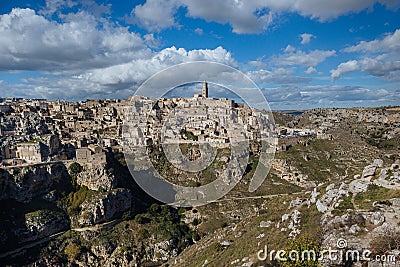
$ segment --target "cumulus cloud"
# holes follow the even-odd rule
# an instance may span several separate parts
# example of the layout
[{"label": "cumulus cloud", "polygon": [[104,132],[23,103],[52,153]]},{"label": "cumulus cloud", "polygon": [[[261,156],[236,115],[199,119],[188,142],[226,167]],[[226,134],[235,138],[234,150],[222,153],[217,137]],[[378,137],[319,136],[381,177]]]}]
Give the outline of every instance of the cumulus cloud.
[{"label": "cumulus cloud", "polygon": [[367,106],[376,106],[381,104],[379,103],[394,103],[398,102],[399,98],[398,94],[394,91],[390,91],[383,89],[375,89],[359,86],[319,85],[307,86],[286,85],[275,88],[264,88],[263,91],[272,108],[281,109],[303,109],[315,107],[316,105],[322,107],[330,107]]},{"label": "cumulus cloud", "polygon": [[342,15],[350,13],[356,13],[366,9],[371,9],[375,3],[379,3],[391,9],[396,9],[400,7],[400,3],[396,1],[386,0],[367,0],[349,1],[341,0],[337,1],[323,0],[318,1],[300,0],[285,0],[277,1],[269,0],[264,2],[273,10],[284,12],[285,11],[295,12],[303,16],[308,16],[314,19],[317,19],[321,21],[324,21],[336,18]]},{"label": "cumulus cloud", "polygon": [[400,79],[400,61],[383,61],[378,58],[380,57],[374,58],[369,58],[367,57],[360,61],[359,60],[361,67],[362,71],[368,72],[370,74],[374,76],[380,77],[386,80],[399,81]]},{"label": "cumulus cloud", "polygon": [[64,21],[59,23],[49,20],[30,9],[15,8],[8,14],[0,15],[0,62],[0,70],[52,70],[56,68],[70,70],[76,70],[94,67],[103,67],[128,61],[132,58],[139,57],[149,53],[140,35],[129,32],[127,28],[115,27],[106,23],[100,27],[95,17],[84,12],[66,15]]},{"label": "cumulus cloud", "polygon": [[164,1],[156,0],[147,0],[144,4],[138,5],[132,10],[131,15],[132,20],[128,20],[128,22],[133,22],[150,31],[157,31],[179,25],[175,19],[175,14],[177,11],[179,6],[177,0],[162,0]]},{"label": "cumulus cloud", "polygon": [[247,72],[247,74],[251,79],[257,83],[262,84],[268,83],[277,84],[294,84],[307,83],[311,81],[311,79],[306,77],[302,77],[296,76],[293,75],[294,70],[292,69],[278,68],[274,68],[276,69],[268,70],[263,69],[252,71]]},{"label": "cumulus cloud", "polygon": [[333,70],[330,71],[332,80],[335,80],[341,77],[343,74],[356,71],[359,70],[359,65],[357,60],[352,60],[345,62],[338,65],[337,69]]},{"label": "cumulus cloud", "polygon": [[181,4],[187,8],[187,15],[194,18],[201,18],[206,20],[224,24],[229,23],[232,27],[234,32],[239,34],[248,33],[259,33],[266,29],[272,21],[272,13],[267,9],[258,1],[251,0],[249,1],[238,0],[234,1],[230,1],[222,0],[224,1],[206,0],[201,1],[193,0],[181,0]]},{"label": "cumulus cloud", "polygon": [[311,39],[311,38],[315,38],[316,37],[312,34],[306,33],[301,34],[299,35],[302,40],[301,39],[301,44],[306,44],[310,43]]},{"label": "cumulus cloud", "polygon": [[100,17],[106,14],[111,14],[111,4],[103,5],[105,4],[99,4],[94,0],[45,0],[45,6],[37,12],[39,14],[44,15],[49,18],[55,14],[62,16],[62,11],[67,10],[73,7],[73,8],[80,9],[84,8],[88,12],[96,17]]},{"label": "cumulus cloud", "polygon": [[358,44],[344,49],[345,52],[400,52],[400,29],[398,29],[392,34],[387,34],[384,38],[380,39],[376,39],[372,41],[362,41]]},{"label": "cumulus cloud", "polygon": [[142,36],[131,32],[126,28],[97,18],[93,15],[83,12],[71,13],[63,16],[59,22],[51,20],[29,8],[25,9],[15,8],[8,14],[0,15],[0,71],[35,71],[41,73],[43,77],[26,79],[13,89],[6,91],[7,86],[2,83],[1,87],[8,93],[13,92],[26,97],[19,88],[23,88],[35,95],[48,98],[61,97],[65,95],[67,99],[79,99],[84,96],[101,98],[108,97],[125,97],[133,92],[133,88],[142,82],[157,71],[179,63],[191,61],[211,61],[223,63],[237,67],[237,63],[230,52],[223,48],[190,50],[174,47],[166,48],[160,51],[155,51],[151,49],[158,46],[158,41],[153,34],[146,34]]},{"label": "cumulus cloud", "polygon": [[76,3],[71,0],[46,0],[45,3],[45,8],[39,11],[40,14],[51,15],[55,13],[60,9],[65,7],[69,7],[70,8],[78,4]]},{"label": "cumulus cloud", "polygon": [[[150,76],[170,66],[184,62],[195,61],[211,61],[223,63],[233,66],[238,66],[230,52],[221,47],[214,49],[186,50],[182,48],[169,47],[158,52],[153,52],[151,56],[132,60],[131,62],[111,66],[107,67],[90,69],[77,75],[49,75],[39,78],[32,78],[24,80],[24,83],[4,91],[5,96],[10,94],[22,97],[41,97],[51,99],[58,98],[72,100],[78,100],[88,98],[126,98],[134,93],[137,87],[145,81]],[[176,77],[169,77],[173,80]],[[187,75],[183,72],[182,75]]]},{"label": "cumulus cloud", "polygon": [[[171,47],[164,49],[159,52],[153,52],[151,56],[132,60],[131,62],[100,68],[89,69],[79,74],[73,75],[49,75],[39,78],[32,78],[24,80],[24,84],[20,84],[16,87],[9,87],[1,86],[0,89],[3,88],[5,96],[11,93],[22,97],[41,97],[51,99],[58,98],[72,100],[78,100],[88,98],[126,98],[134,93],[137,87],[145,81],[150,76],[170,66],[184,62],[195,61],[211,61],[223,63],[233,66],[238,66],[230,52],[221,47],[213,49],[192,50],[188,51],[182,48]],[[169,77],[173,80],[176,77]]]},{"label": "cumulus cloud", "polygon": [[307,74],[312,74],[317,72],[316,68],[312,66],[310,66],[310,68],[309,66],[305,72]]},{"label": "cumulus cloud", "polygon": [[366,9],[372,9],[375,3],[379,3],[391,9],[397,9],[400,5],[399,1],[385,0],[367,0],[349,1],[341,0],[337,1],[325,0],[314,1],[304,0],[282,0],[278,1],[272,0],[217,0],[204,0],[200,1],[196,0],[147,0],[145,3],[133,9],[132,14],[133,21],[145,28],[152,31],[157,31],[179,25],[176,17],[178,9],[182,7],[186,9],[186,16],[194,18],[199,18],[214,22],[231,25],[233,32],[240,34],[247,33],[258,33],[264,31],[272,23],[274,16],[287,12],[297,13],[303,16],[324,21],[336,18],[342,15],[350,13],[356,13]]},{"label": "cumulus cloud", "polygon": [[239,34],[248,33],[259,33],[266,29],[272,23],[273,14],[263,5],[258,1],[252,0],[248,1],[236,0],[224,0],[220,1],[208,0],[199,1],[195,0],[170,0],[166,1],[160,0],[147,0],[143,5],[139,5],[132,10],[131,15],[132,20],[127,20],[133,22],[150,31],[158,31],[175,26],[179,25],[176,17],[178,9],[182,7],[186,9],[188,17],[199,18],[209,21],[225,24],[230,24],[234,32]]},{"label": "cumulus cloud", "polygon": [[379,56],[375,58],[366,57],[360,60],[352,60],[342,63],[334,70],[330,71],[332,81],[336,80],[346,73],[354,72],[359,70],[367,73],[374,76],[387,80],[396,81],[400,80],[400,61],[388,61],[382,60],[386,57]]},{"label": "cumulus cloud", "polygon": [[155,53],[149,58],[138,59],[128,63],[116,65],[101,69],[96,69],[80,78],[105,85],[124,83],[136,84],[140,83],[153,74],[170,66],[184,62],[195,61],[212,61],[222,63],[233,66],[236,66],[237,64],[230,52],[221,47],[212,50],[210,49],[192,50],[188,51],[183,48],[172,47],[164,49],[157,53]]},{"label": "cumulus cloud", "polygon": [[283,55],[276,56],[271,59],[272,62],[279,66],[287,66],[302,65],[308,67],[315,67],[320,63],[324,61],[329,57],[334,55],[337,52],[334,50],[314,50],[308,53],[300,50],[296,50],[296,49],[289,45],[284,51]]},{"label": "cumulus cloud", "polygon": [[143,36],[145,44],[149,47],[154,48],[159,47],[160,43],[159,39],[156,38],[153,33],[148,33],[150,34],[146,34]]}]

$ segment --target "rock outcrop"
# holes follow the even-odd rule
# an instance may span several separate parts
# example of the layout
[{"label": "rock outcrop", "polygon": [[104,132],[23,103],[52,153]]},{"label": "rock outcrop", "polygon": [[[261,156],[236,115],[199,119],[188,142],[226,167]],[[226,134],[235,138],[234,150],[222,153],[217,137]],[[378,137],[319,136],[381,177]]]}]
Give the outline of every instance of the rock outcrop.
[{"label": "rock outcrop", "polygon": [[344,183],[342,183],[337,190],[334,188],[334,184],[329,185],[326,189],[326,193],[319,199],[316,202],[316,206],[319,212],[325,213],[334,209],[343,196],[348,196],[349,194],[348,189],[348,185]]},{"label": "rock outcrop", "polygon": [[365,167],[362,174],[362,178],[369,178],[375,175],[376,170],[376,166],[374,165],[369,165]]},{"label": "rock outcrop", "polygon": [[93,195],[88,199],[82,203],[81,208],[81,212],[78,217],[73,219],[73,223],[79,226],[83,226],[92,225],[105,222],[123,214],[125,212],[131,210],[132,206],[132,197],[130,191],[127,189],[115,189],[105,193],[100,193]]},{"label": "rock outcrop", "polygon": [[27,230],[22,233],[21,240],[23,242],[36,240],[41,238],[46,237],[69,228],[69,219],[67,215],[61,211],[42,209],[44,210],[39,210],[25,214],[25,223]]},{"label": "rock outcrop", "polygon": [[85,185],[88,189],[96,191],[108,191],[114,189],[116,185],[116,177],[107,169],[105,164],[98,164],[93,166],[85,165],[83,171],[77,175],[77,183],[80,185]]},{"label": "rock outcrop", "polygon": [[11,199],[26,203],[30,201],[34,197],[50,191],[51,187],[62,179],[70,179],[70,178],[64,164],[60,163],[58,164],[29,166],[6,169],[0,169],[0,200]]}]

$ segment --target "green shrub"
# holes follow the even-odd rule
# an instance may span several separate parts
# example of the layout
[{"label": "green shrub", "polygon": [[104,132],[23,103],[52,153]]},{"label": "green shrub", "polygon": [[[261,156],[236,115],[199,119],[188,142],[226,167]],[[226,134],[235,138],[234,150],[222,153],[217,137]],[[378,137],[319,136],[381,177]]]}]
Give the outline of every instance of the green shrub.
[{"label": "green shrub", "polygon": [[78,173],[82,172],[83,168],[79,163],[75,162],[73,163],[68,167],[68,171],[73,175],[80,174]]},{"label": "green shrub", "polygon": [[[317,267],[322,266],[318,262],[319,255],[320,251],[320,246],[312,239],[307,236],[303,236],[298,238],[291,241],[289,247],[285,251],[289,252],[291,251],[295,251],[298,253],[298,257],[295,255],[285,255],[286,260],[281,262],[282,266],[287,267]],[[315,255],[307,253],[311,251],[315,253]]]},{"label": "green shrub", "polygon": [[68,213],[71,214],[75,214],[79,213],[80,209],[80,205],[87,199],[94,194],[94,191],[90,190],[85,186],[81,186],[78,191],[74,192],[71,192],[68,196],[67,202],[68,206]]},{"label": "green shrub", "polygon": [[77,259],[80,255],[82,250],[82,247],[79,245],[74,243],[70,243],[64,248],[64,252],[67,257],[71,260]]}]

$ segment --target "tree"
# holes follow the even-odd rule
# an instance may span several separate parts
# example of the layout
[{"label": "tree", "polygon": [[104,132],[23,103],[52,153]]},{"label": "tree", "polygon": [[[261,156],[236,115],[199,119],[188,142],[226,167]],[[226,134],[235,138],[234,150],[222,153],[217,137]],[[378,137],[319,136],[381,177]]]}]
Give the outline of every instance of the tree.
[{"label": "tree", "polygon": [[75,162],[73,163],[69,166],[68,170],[71,174],[76,175],[80,173],[81,171],[82,173],[83,168],[79,163]]}]

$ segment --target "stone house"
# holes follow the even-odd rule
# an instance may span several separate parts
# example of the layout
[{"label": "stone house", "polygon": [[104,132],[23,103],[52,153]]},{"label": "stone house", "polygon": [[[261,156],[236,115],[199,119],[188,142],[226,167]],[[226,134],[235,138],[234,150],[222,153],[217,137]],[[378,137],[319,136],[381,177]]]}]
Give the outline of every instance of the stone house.
[{"label": "stone house", "polygon": [[38,163],[46,161],[48,157],[48,148],[46,145],[41,142],[27,142],[25,143],[18,143],[16,146],[16,158],[18,158],[26,160],[27,162]]}]

